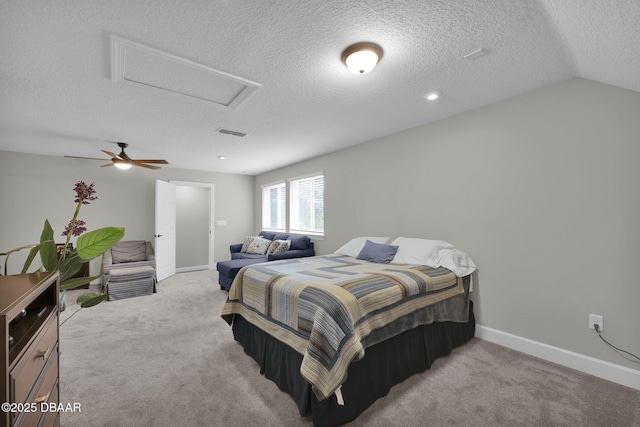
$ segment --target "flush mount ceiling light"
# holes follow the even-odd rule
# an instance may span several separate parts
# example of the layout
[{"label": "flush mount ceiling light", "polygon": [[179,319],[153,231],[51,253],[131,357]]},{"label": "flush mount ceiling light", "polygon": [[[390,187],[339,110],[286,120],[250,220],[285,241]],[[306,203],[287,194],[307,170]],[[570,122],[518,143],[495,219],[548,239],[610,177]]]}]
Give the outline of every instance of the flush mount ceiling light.
[{"label": "flush mount ceiling light", "polygon": [[382,57],[382,48],[376,44],[367,42],[353,44],[345,49],[342,54],[342,62],[346,65],[349,70],[355,74],[366,74],[373,70]]}]

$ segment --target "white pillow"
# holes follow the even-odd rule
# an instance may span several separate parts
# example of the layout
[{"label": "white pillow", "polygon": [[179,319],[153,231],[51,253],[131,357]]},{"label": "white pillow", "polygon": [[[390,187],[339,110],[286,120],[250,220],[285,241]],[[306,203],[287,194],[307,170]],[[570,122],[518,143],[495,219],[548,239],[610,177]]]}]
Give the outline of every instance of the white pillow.
[{"label": "white pillow", "polygon": [[263,238],[259,236],[255,236],[250,243],[244,252],[251,254],[257,254],[264,255],[267,251],[271,243],[271,241],[267,239]]},{"label": "white pillow", "polygon": [[241,252],[246,253],[250,245],[257,236],[245,236],[243,241],[243,245],[241,249]]},{"label": "white pillow", "polygon": [[426,265],[434,268],[439,266],[441,254],[443,250],[454,249],[454,245],[444,241],[415,238],[398,237],[390,244],[396,246],[400,246],[392,262],[394,264],[411,264]]},{"label": "white pillow", "polygon": [[335,253],[356,258],[363,248],[367,240],[380,244],[385,244],[391,239],[388,237],[358,237],[351,240],[336,251]]},{"label": "white pillow", "polygon": [[444,267],[454,272],[459,277],[463,277],[470,274],[477,269],[475,264],[467,254],[457,249],[449,249],[441,251],[441,256],[439,262],[440,266]]}]

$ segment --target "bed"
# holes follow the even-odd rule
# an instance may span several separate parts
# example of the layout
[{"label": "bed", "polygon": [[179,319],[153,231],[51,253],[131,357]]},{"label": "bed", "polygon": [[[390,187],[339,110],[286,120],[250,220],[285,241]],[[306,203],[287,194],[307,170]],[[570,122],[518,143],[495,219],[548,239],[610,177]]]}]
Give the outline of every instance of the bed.
[{"label": "bed", "polygon": [[234,338],[258,364],[262,373],[295,400],[302,417],[310,412],[315,426],[333,426],[352,421],[392,387],[415,373],[428,369],[434,360],[472,339],[475,328],[472,303],[469,299],[470,272],[476,269],[470,258],[446,242],[418,239],[397,238],[391,245],[379,242],[387,238],[355,238],[334,254],[257,264],[241,269],[233,283],[221,316],[232,326]]}]

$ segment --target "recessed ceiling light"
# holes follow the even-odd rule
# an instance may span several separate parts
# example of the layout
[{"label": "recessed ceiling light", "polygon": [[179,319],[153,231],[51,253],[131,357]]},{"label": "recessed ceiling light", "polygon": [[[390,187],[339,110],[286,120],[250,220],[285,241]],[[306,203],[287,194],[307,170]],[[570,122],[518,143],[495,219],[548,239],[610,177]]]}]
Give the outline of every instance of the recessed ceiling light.
[{"label": "recessed ceiling light", "polygon": [[227,159],[226,158],[226,156],[218,156],[218,159],[223,160]]},{"label": "recessed ceiling light", "polygon": [[433,91],[426,93],[424,96],[425,99],[429,101],[433,101],[437,100],[440,96],[439,92],[436,91]]}]

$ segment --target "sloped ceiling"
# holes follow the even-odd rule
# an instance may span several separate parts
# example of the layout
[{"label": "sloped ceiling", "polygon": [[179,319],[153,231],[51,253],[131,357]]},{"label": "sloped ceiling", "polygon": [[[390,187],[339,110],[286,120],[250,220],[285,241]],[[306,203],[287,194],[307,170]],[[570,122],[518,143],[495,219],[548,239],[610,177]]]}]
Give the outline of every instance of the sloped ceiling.
[{"label": "sloped ceiling", "polygon": [[[0,150],[63,156],[108,157],[99,150],[117,151],[115,140],[129,143],[128,154],[134,158],[165,158],[172,167],[234,173],[257,174],[479,107],[574,77],[582,77],[640,92],[640,0],[470,0],[342,1],[149,0],[121,1],[3,0],[0,4]],[[153,50],[193,66],[188,72],[179,61],[165,69],[154,60],[133,68],[139,58],[126,57],[135,78],[148,77],[152,84],[139,84],[112,78],[111,36]],[[350,44],[367,40],[381,45],[385,54],[375,70],[363,76],[351,74],[340,61],[341,52]],[[220,79],[190,73],[194,70],[214,70],[258,86],[233,108],[198,98],[221,96],[225,105],[241,90],[223,86]],[[157,81],[188,92],[188,97],[154,88]],[[422,96],[431,90],[442,93],[438,102],[427,102]],[[220,127],[248,134],[243,138],[216,132]],[[486,54],[471,61],[463,56],[481,48]],[[99,168],[100,161],[66,159],[70,162],[93,162]]]}]

